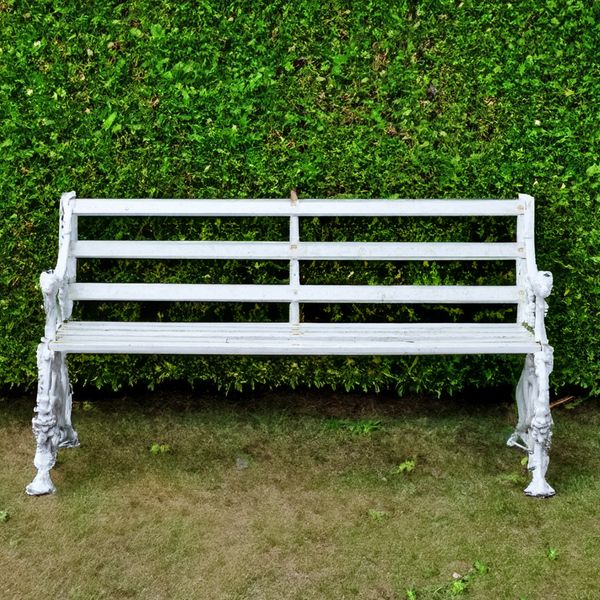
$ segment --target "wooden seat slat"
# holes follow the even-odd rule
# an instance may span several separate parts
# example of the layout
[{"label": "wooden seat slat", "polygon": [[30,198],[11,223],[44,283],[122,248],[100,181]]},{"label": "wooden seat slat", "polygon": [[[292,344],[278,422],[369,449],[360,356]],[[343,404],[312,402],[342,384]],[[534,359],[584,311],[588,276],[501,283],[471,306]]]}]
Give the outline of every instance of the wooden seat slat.
[{"label": "wooden seat slat", "polygon": [[135,323],[108,322],[98,323],[74,322],[65,324],[59,330],[52,348],[57,351],[91,353],[99,352],[130,353],[219,354],[293,354],[346,354],[351,355],[388,354],[443,354],[454,348],[457,353],[510,353],[533,352],[540,348],[531,331],[517,324],[495,327],[484,324],[465,328],[460,323],[444,324],[439,328],[424,327],[419,324],[377,324],[371,329],[358,324],[301,324],[296,326],[285,323]]},{"label": "wooden seat slat", "polygon": [[298,330],[308,334],[324,332],[342,335],[349,333],[355,335],[363,333],[369,335],[377,335],[389,332],[399,335],[444,335],[453,336],[476,333],[497,335],[519,333],[523,332],[529,335],[534,335],[531,330],[522,325],[515,323],[403,323],[389,322],[385,323],[339,322],[324,323],[320,322],[303,322],[293,326],[287,322],[203,322],[93,321],[70,321],[62,324],[57,331],[57,336],[66,331],[71,335],[75,335],[79,332],[90,333],[94,331],[131,331],[144,332],[179,331],[193,334],[210,333],[216,328],[235,329],[244,334],[263,331],[270,335],[279,331]]}]

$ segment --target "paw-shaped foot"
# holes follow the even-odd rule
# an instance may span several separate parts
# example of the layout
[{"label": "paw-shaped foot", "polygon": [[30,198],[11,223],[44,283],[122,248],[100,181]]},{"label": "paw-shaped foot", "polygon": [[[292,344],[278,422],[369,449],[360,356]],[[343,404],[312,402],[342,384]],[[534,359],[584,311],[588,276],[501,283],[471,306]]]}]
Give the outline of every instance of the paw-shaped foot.
[{"label": "paw-shaped foot", "polygon": [[43,472],[39,471],[33,481],[26,487],[26,493],[31,496],[43,495],[53,493],[56,491],[51,479],[49,472]]},{"label": "paw-shaped foot", "polygon": [[543,498],[547,498],[555,495],[555,491],[546,481],[542,479],[543,480],[532,480],[528,487],[524,491],[525,494],[529,496]]}]

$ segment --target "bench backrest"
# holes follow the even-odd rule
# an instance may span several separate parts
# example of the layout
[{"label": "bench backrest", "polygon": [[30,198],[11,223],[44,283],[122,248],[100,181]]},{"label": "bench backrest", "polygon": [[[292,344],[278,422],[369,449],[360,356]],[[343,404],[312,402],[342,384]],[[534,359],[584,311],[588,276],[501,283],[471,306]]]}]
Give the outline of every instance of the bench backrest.
[{"label": "bench backrest", "polygon": [[[59,256],[56,272],[67,284],[62,294],[63,318],[69,318],[73,301],[139,301],[268,302],[289,303],[289,322],[297,325],[300,318],[299,305],[303,303],[356,303],[517,304],[517,322],[527,321],[532,326],[532,297],[528,292],[527,273],[535,271],[534,226],[534,199],[522,194],[517,199],[499,200],[304,199],[127,199],[94,199],[78,198],[72,193],[62,195]],[[499,216],[516,218],[516,239],[511,242],[429,242],[425,243],[361,242],[318,242],[300,240],[299,219],[303,217],[479,217]],[[516,267],[515,286],[466,285],[300,285],[301,260],[336,261],[352,260],[417,261],[465,261],[514,260]],[[77,261],[84,258],[163,259],[245,259],[289,261],[289,282],[284,285],[113,283],[77,283]],[[78,240],[78,219],[85,216],[103,217],[151,216],[170,217],[284,217],[289,219],[289,239],[282,241],[190,241]]]}]

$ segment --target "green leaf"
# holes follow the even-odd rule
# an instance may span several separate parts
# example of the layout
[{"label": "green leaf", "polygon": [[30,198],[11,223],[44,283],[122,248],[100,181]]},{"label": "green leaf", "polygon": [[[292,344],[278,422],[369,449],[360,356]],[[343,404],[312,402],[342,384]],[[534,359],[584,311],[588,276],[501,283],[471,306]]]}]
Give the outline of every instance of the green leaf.
[{"label": "green leaf", "polygon": [[600,174],[600,164],[594,164],[586,169],[586,175],[589,177]]},{"label": "green leaf", "polygon": [[163,27],[159,24],[154,24],[150,26],[150,32],[152,37],[155,38],[160,39],[164,37],[165,37],[165,31]]},{"label": "green leaf", "polygon": [[483,575],[483,574],[487,574],[489,571],[489,567],[484,563],[482,561],[476,560],[474,564],[474,568],[477,573]]},{"label": "green leaf", "polygon": [[117,111],[113,112],[107,117],[103,123],[102,128],[104,130],[108,130],[112,125],[116,119],[118,115]]}]

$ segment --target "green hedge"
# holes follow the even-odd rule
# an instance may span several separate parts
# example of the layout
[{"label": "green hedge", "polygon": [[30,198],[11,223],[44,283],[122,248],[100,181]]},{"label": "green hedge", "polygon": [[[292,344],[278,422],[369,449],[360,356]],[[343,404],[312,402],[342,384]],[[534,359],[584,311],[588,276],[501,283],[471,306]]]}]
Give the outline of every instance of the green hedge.
[{"label": "green hedge", "polygon": [[[549,337],[555,348],[554,387],[577,385],[597,394],[600,390],[598,270],[600,238],[598,191],[600,183],[598,74],[599,4],[574,0],[482,3],[473,0],[384,3],[371,1],[224,2],[96,1],[0,1],[0,203],[0,311],[0,385],[29,386],[35,381],[35,347],[44,325],[37,282],[40,270],[52,267],[56,259],[58,198],[61,192],[74,189],[83,197],[281,197],[295,186],[304,197],[514,197],[519,191],[533,194],[537,201],[538,265],[555,273],[548,320]],[[241,389],[256,385],[321,385],[453,392],[468,386],[481,387],[514,381],[520,359],[494,357],[289,359],[183,358],[71,357],[76,381],[106,386],[185,380]],[[313,226],[313,235],[334,235],[334,223]],[[178,265],[169,277],[187,276],[189,267]],[[363,230],[351,222],[344,236]],[[492,223],[484,236],[501,235]],[[383,264],[377,276],[393,276]],[[378,235],[392,231],[379,223]],[[120,264],[104,266],[121,273]]]}]

